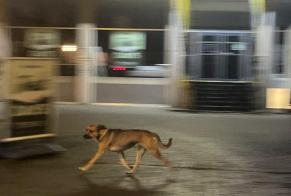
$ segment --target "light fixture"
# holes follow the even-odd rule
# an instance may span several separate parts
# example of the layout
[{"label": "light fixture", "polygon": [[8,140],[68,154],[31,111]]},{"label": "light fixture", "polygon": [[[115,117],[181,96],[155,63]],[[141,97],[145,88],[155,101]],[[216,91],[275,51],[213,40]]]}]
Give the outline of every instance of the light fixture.
[{"label": "light fixture", "polygon": [[77,51],[77,46],[75,45],[62,45],[61,50],[64,52],[73,52]]}]

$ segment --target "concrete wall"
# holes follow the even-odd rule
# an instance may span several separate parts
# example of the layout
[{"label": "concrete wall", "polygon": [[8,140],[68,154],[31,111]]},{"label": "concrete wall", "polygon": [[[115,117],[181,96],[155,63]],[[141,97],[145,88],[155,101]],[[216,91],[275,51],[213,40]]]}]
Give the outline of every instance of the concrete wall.
[{"label": "concrete wall", "polygon": [[[96,79],[94,83],[96,90],[97,98],[96,103],[121,103],[144,104],[166,104],[167,102],[166,92],[167,84],[167,79],[161,78],[117,78],[105,77],[100,79]],[[75,102],[74,91],[74,77],[57,77],[56,88],[56,95],[55,100],[61,102]]]}]

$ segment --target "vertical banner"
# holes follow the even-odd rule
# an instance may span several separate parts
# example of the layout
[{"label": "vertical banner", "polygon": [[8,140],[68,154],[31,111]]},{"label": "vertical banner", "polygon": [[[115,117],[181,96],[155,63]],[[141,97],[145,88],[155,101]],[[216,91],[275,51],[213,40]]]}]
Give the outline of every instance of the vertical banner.
[{"label": "vertical banner", "polygon": [[179,16],[183,22],[184,29],[188,29],[190,28],[191,20],[191,0],[175,0],[173,1],[172,2],[172,7],[177,10]]},{"label": "vertical banner", "polygon": [[247,0],[249,1],[249,5],[251,14],[251,25],[253,29],[255,29],[260,25],[261,21],[261,16],[265,13],[266,9],[266,0]]},{"label": "vertical banner", "polygon": [[51,112],[51,103],[53,96],[53,78],[55,74],[54,68],[56,63],[54,59],[37,59],[29,58],[25,59],[11,59],[9,62],[9,82],[8,97],[10,104],[11,126],[11,136],[14,137],[27,136],[37,134],[43,134],[49,132],[49,116]]}]

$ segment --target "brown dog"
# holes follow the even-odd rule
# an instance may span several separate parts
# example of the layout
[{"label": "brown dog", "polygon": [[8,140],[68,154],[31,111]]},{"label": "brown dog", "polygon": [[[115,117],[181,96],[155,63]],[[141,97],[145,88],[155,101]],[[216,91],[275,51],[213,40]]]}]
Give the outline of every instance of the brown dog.
[{"label": "brown dog", "polygon": [[[159,136],[155,133],[149,131],[143,130],[131,130],[113,129],[109,129],[102,125],[90,125],[85,129],[86,133],[83,138],[89,139],[93,139],[100,144],[96,153],[88,162],[88,163],[81,167],[78,168],[83,171],[89,170],[94,164],[104,153],[106,149],[111,151],[116,152],[120,155],[121,164],[129,170],[127,173],[132,174],[135,172],[139,165],[144,154],[147,150],[155,157],[161,161],[168,167],[171,168],[171,165],[169,161],[160,154],[159,148],[165,149],[170,147],[172,142],[172,138],[170,138],[167,144],[163,144]],[[136,145],[137,149],[135,164],[132,166],[129,165],[125,158],[124,151]]]}]

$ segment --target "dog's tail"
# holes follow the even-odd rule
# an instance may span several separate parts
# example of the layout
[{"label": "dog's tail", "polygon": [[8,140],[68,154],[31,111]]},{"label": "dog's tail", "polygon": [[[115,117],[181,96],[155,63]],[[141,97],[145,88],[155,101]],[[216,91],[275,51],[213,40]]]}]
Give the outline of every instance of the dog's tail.
[{"label": "dog's tail", "polygon": [[163,144],[161,141],[160,137],[157,137],[158,143],[160,148],[166,149],[170,147],[172,144],[172,138],[169,139],[167,144]]}]

